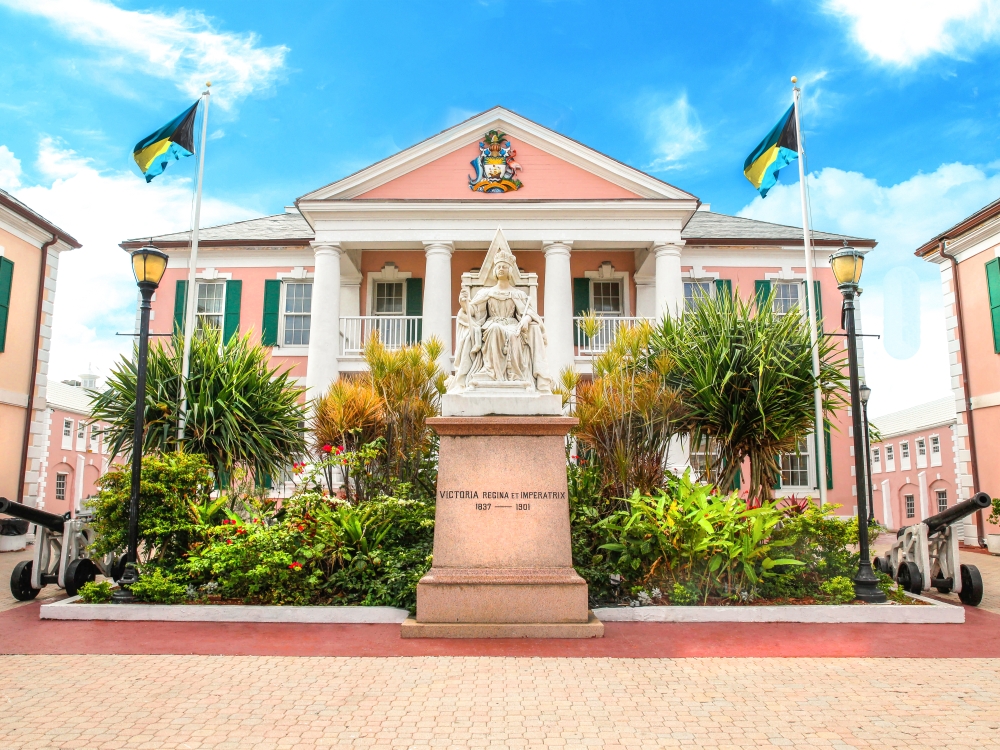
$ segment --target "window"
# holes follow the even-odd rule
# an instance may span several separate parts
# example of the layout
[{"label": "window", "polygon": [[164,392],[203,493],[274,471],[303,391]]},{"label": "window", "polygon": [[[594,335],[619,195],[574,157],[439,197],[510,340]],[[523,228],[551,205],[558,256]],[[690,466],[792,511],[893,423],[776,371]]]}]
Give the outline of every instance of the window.
[{"label": "window", "polygon": [[283,346],[303,346],[309,344],[311,316],[312,283],[285,283],[284,288],[284,303]]},{"label": "window", "polygon": [[894,445],[885,445],[885,470],[892,473],[895,469],[894,460]]},{"label": "window", "polygon": [[375,315],[402,315],[404,311],[404,282],[375,282]]},{"label": "window", "polygon": [[904,441],[900,443],[900,451],[902,459],[909,459],[910,455],[909,450],[909,445],[908,441]]},{"label": "window", "polygon": [[81,419],[78,424],[77,437],[78,441],[82,441],[85,436],[86,423]]},{"label": "window", "polygon": [[876,447],[872,449],[873,473],[881,473],[881,452],[880,448]]},{"label": "window", "polygon": [[90,429],[90,444],[89,451],[95,453],[99,452],[99,426],[96,424],[91,424]]},{"label": "window", "polygon": [[706,281],[686,281],[684,284],[684,296],[685,310],[693,310],[702,300],[710,297],[712,284]]},{"label": "window", "polygon": [[940,454],[940,441],[939,436],[930,436],[931,450],[932,454]]},{"label": "window", "polygon": [[800,440],[798,453],[783,454],[781,458],[781,478],[782,486],[801,487],[810,486],[809,473],[810,458],[809,453],[809,440]]},{"label": "window", "polygon": [[721,468],[718,463],[718,448],[714,445],[710,445],[706,448],[704,443],[700,450],[691,450],[689,456],[689,464],[692,471],[692,475],[701,481],[705,481],[709,458],[711,459],[712,469],[717,474]]},{"label": "window", "polygon": [[776,283],[773,285],[774,293],[773,308],[775,313],[779,315],[783,315],[799,305],[801,283],[796,282],[791,283]]},{"label": "window", "polygon": [[621,286],[619,281],[592,281],[593,310],[597,315],[612,316],[622,316]]},{"label": "window", "polygon": [[916,440],[917,453],[918,457],[922,456],[926,456],[926,444],[924,439],[921,438]]},{"label": "window", "polygon": [[196,328],[200,330],[207,328],[222,330],[225,292],[225,282],[199,282],[197,287],[196,320]]},{"label": "window", "polygon": [[937,512],[939,513],[945,511],[948,507],[947,490],[936,490],[937,506]]},{"label": "window", "polygon": [[55,498],[62,501],[66,499],[66,491],[68,475],[65,473],[57,473],[55,483]]},{"label": "window", "polygon": [[73,429],[73,419],[64,419],[63,430],[63,437],[71,437]]},{"label": "window", "polygon": [[915,518],[915,503],[913,495],[905,495],[904,498],[906,518]]}]

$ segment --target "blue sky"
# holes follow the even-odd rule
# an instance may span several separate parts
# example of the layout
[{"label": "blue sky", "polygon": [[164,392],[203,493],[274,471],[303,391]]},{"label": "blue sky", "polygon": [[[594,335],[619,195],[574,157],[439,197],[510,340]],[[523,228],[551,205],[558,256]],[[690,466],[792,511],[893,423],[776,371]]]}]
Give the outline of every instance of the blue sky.
[{"label": "blue sky", "polygon": [[66,378],[90,364],[104,371],[125,342],[112,333],[130,329],[135,292],[117,240],[188,227],[194,158],[175,165],[147,187],[131,162],[131,145],[190,105],[207,77],[214,81],[206,172],[206,224],[277,212],[296,197],[421,140],[498,103],[698,195],[716,211],[799,224],[796,169],[762,202],[742,175],[743,160],[789,104],[791,74],[804,82],[804,122],[815,228],[877,238],[880,243],[866,272],[865,328],[888,336],[866,347],[876,414],[949,393],[937,268],[911,259],[914,246],[1000,195],[1000,4],[995,0],[850,0],[672,3],[503,2],[345,3],[198,2],[185,8],[102,0],[0,0],[0,49],[6,72],[0,80],[0,184],[85,241],[86,249],[66,256],[60,275],[52,360],[52,375]]}]

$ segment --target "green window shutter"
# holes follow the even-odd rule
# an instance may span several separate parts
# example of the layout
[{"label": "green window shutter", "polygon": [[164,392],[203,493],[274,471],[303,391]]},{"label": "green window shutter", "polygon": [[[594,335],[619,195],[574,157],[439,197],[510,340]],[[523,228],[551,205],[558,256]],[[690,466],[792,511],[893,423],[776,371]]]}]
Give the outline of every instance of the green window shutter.
[{"label": "green window shutter", "polygon": [[986,263],[986,270],[994,345],[995,353],[1000,354],[1000,258],[994,258]]},{"label": "green window shutter", "polygon": [[[833,490],[832,452],[831,447],[831,427],[829,422],[824,420],[824,450],[826,462],[826,482],[828,490]],[[819,457],[817,451],[815,462],[817,476],[819,472]],[[814,435],[814,446],[818,447]]]},{"label": "green window shutter", "polygon": [[176,332],[183,333],[184,329],[186,312],[186,295],[188,282],[185,280],[177,280],[175,287],[174,322],[174,327]]},{"label": "green window shutter", "polygon": [[281,280],[265,280],[264,285],[263,315],[261,341],[262,346],[276,346],[278,342],[279,318],[279,310],[281,291]]},{"label": "green window shutter", "polygon": [[755,296],[758,308],[759,309],[766,303],[770,296],[771,290],[771,282],[766,280],[755,281]]},{"label": "green window shutter", "polygon": [[238,333],[240,322],[241,298],[242,281],[238,280],[231,280],[226,282],[224,319],[223,330],[223,342],[228,343],[231,338]]},{"label": "green window shutter", "polygon": [[[590,279],[586,278],[574,278],[572,283],[573,303],[573,313],[574,317],[583,317],[591,310],[590,291]],[[575,346],[580,346],[586,343],[584,334],[574,325]]]},{"label": "green window shutter", "polygon": [[[422,299],[422,278],[410,278],[406,280],[406,296],[405,315],[409,317],[421,317],[423,308]],[[408,345],[422,341],[422,320],[416,322],[415,330],[411,330],[411,324],[407,323],[406,340]]]},{"label": "green window shutter", "polygon": [[731,280],[723,279],[719,279],[715,281],[716,295],[720,297],[732,297],[732,284]]},{"label": "green window shutter", "polygon": [[[821,290],[821,282],[815,279],[814,284],[814,294],[817,305],[817,322],[819,331],[822,332],[823,308]],[[805,311],[808,319],[809,312],[808,295],[805,301]]]},{"label": "green window shutter", "polygon": [[4,257],[0,257],[0,352],[4,352],[9,318],[10,299],[13,285],[12,282],[14,263],[9,259]]},{"label": "green window shutter", "polygon": [[776,490],[780,490],[782,486],[781,479],[781,455],[779,454],[776,458],[777,470],[778,468],[777,478],[775,482],[772,486],[772,489]]}]

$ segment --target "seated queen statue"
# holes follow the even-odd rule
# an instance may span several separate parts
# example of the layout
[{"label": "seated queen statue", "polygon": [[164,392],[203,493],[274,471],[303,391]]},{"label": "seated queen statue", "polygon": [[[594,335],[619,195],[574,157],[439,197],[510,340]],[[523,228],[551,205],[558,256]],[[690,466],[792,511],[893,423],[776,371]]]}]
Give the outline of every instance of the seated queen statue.
[{"label": "seated queen statue", "polygon": [[546,359],[546,339],[543,321],[533,308],[527,293],[513,286],[511,279],[517,258],[505,247],[495,254],[490,276],[496,279],[495,285],[481,288],[471,299],[465,288],[459,296],[460,309],[457,319],[458,342],[455,358],[455,373],[447,382],[447,390],[454,393],[481,388],[522,388],[528,392],[551,393],[552,385]]}]

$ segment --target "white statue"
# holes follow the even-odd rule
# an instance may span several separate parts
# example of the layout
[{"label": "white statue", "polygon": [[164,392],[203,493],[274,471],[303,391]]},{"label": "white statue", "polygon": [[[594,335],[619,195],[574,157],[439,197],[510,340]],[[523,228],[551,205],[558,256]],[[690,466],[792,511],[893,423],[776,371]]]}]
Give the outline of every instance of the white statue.
[{"label": "white statue", "polygon": [[505,246],[494,255],[491,276],[496,279],[496,285],[479,289],[471,300],[467,289],[463,289],[459,298],[460,310],[457,317],[458,344],[455,355],[455,373],[447,382],[447,390],[453,393],[499,385],[510,387],[522,386],[527,392],[551,393],[552,383],[548,370],[545,351],[547,343],[543,321],[533,308],[527,293],[513,286],[511,279],[516,270],[516,258]]}]

